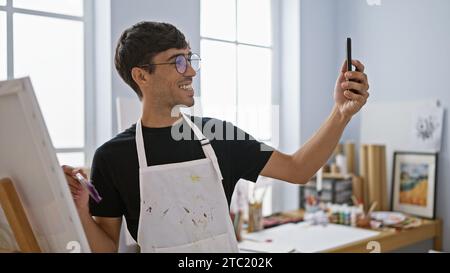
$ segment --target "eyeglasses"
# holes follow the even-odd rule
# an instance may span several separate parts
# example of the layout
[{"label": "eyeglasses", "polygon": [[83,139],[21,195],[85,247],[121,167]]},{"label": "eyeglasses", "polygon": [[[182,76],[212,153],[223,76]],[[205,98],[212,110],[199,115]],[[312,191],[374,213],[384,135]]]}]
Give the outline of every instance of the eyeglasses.
[{"label": "eyeglasses", "polygon": [[153,63],[141,65],[137,66],[140,67],[148,67],[152,65],[162,65],[175,64],[177,72],[183,75],[186,71],[189,63],[192,68],[197,72],[200,68],[200,63],[201,59],[199,55],[198,55],[194,53],[193,54],[189,54],[187,58],[185,55],[177,55],[174,62],[162,63]]}]

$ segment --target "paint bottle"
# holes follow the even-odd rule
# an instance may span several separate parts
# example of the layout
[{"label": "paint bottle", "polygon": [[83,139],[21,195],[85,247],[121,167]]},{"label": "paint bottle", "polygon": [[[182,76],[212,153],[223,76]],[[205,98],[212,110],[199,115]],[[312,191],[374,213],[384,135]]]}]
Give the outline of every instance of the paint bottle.
[{"label": "paint bottle", "polygon": [[357,209],[356,207],[352,207],[351,212],[351,225],[352,227],[356,227],[357,213]]},{"label": "paint bottle", "polygon": [[339,216],[340,218],[338,208],[336,205],[333,205],[333,210],[332,208],[333,214],[333,222],[334,224],[338,224],[339,222]]},{"label": "paint bottle", "polygon": [[343,146],[340,142],[335,149],[335,163],[339,170],[339,173],[342,174],[347,174],[347,160],[345,154],[344,156]]},{"label": "paint bottle", "polygon": [[343,223],[341,224],[346,225],[350,224],[349,223],[349,211],[347,207],[345,205],[343,208]]},{"label": "paint bottle", "polygon": [[339,220],[339,224],[341,224],[341,225],[345,223],[345,212],[343,208],[340,208],[340,214],[339,212],[340,217]]}]

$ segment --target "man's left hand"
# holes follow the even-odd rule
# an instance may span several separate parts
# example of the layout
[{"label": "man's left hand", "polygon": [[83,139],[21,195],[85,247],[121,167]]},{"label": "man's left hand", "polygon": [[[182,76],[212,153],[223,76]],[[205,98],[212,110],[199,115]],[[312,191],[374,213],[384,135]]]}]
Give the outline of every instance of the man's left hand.
[{"label": "man's left hand", "polygon": [[365,68],[361,62],[357,60],[352,60],[352,64],[356,67],[356,71],[347,72],[347,61],[345,61],[341,69],[340,75],[337,80],[334,95],[335,103],[341,114],[345,117],[350,118],[360,110],[365,104],[369,96],[368,89],[369,89],[368,78],[364,72]]}]

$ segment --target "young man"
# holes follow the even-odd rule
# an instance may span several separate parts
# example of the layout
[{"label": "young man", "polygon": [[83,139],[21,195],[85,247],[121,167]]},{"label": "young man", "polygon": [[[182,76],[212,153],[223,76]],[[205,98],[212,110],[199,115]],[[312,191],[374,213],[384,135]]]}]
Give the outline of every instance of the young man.
[{"label": "young man", "polygon": [[[329,158],[337,144],[346,125],[365,103],[368,97],[368,83],[363,64],[358,61],[353,62],[358,72],[346,72],[345,62],[338,77],[334,93],[335,104],[328,118],[318,131],[301,149],[291,155],[269,149],[238,128],[229,123],[207,118],[187,117],[181,114],[173,114],[173,109],[180,105],[190,106],[194,105],[192,82],[197,72],[199,57],[192,53],[184,36],[177,28],[169,24],[152,22],[141,22],[126,30],[121,36],[116,49],[115,62],[116,68],[122,78],[137,94],[142,103],[142,115],[138,122],[97,149],[93,162],[91,179],[103,199],[100,203],[90,202],[88,193],[72,177],[77,171],[65,165],[64,169],[84,228],[93,252],[117,252],[122,216],[126,217],[129,232],[138,243],[142,252],[237,252],[237,245],[229,215],[229,205],[236,182],[241,178],[253,181],[260,175],[298,184],[306,183]],[[214,122],[214,131],[226,134],[231,128],[234,140],[224,136],[204,136],[203,125]],[[180,131],[190,132],[192,137],[178,138]],[[245,141],[235,137],[244,135]]]}]

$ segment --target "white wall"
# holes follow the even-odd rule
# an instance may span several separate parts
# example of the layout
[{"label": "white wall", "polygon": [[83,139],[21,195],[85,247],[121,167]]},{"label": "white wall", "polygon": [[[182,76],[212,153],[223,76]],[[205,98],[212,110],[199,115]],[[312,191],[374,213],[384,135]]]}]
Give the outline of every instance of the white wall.
[{"label": "white wall", "polygon": [[[293,153],[313,135],[328,116],[333,106],[333,94],[335,82],[341,64],[337,57],[337,16],[336,12],[337,6],[337,1],[331,0],[293,0],[291,1],[282,1],[280,29],[282,46],[281,85],[280,115],[281,119],[280,130],[280,150],[284,152]],[[292,210],[299,207],[299,195],[298,186],[283,183],[277,183],[274,189],[274,211]]]},{"label": "white wall", "polygon": [[[274,104],[279,106],[279,150],[286,153],[294,153],[300,146],[300,62],[300,4],[298,0],[279,0],[278,13],[278,17],[275,16],[279,23],[278,27],[274,32],[274,37],[275,43],[274,52],[275,58],[279,61],[278,66],[275,70],[275,76],[279,84],[273,88],[279,92],[275,92]],[[275,181],[273,184],[272,201],[272,211],[274,212],[298,209],[299,201],[299,189],[297,185],[293,185],[280,181]]]},{"label": "white wall", "polygon": [[301,53],[300,57],[301,67],[301,104],[300,108],[301,122],[301,142],[304,143],[310,138],[328,116],[333,106],[333,94],[335,82],[338,74],[340,64],[337,60],[337,47],[338,41],[337,36],[337,18],[336,9],[338,1],[332,0],[302,0],[300,9],[301,13],[300,29],[301,37]]},{"label": "white wall", "polygon": [[[303,144],[310,139],[329,115],[334,104],[333,94],[336,80],[338,76],[340,69],[345,59],[345,48],[347,35],[342,20],[348,14],[345,10],[346,6],[339,1],[331,0],[301,0],[301,20],[300,24],[301,42],[301,52],[300,56],[301,68],[300,79],[301,77],[301,86],[300,90],[301,94],[300,114],[301,120],[301,143]],[[359,141],[359,114],[352,119],[343,134],[342,141],[350,140]],[[354,57],[359,57],[357,50]]]},{"label": "white wall", "polygon": [[[339,35],[343,37],[350,34],[354,39],[355,45],[354,49],[355,55],[364,60],[367,66],[367,72],[370,78],[371,92],[370,102],[381,102],[417,100],[438,98],[447,110],[450,103],[450,88],[447,80],[450,73],[450,12],[450,0],[382,0],[382,5],[370,7],[364,1],[356,0],[340,0],[338,10],[340,15],[339,22]],[[442,150],[439,156],[437,194],[437,217],[443,219],[444,250],[450,251],[450,180],[449,135],[448,130],[450,123],[446,116],[444,124]],[[360,137],[355,133],[356,138]]]}]

